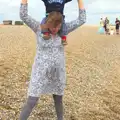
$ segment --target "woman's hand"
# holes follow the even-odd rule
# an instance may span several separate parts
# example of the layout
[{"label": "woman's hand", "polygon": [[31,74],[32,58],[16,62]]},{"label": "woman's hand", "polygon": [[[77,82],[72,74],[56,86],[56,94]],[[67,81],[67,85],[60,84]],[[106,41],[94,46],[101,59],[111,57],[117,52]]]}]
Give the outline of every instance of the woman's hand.
[{"label": "woman's hand", "polygon": [[23,4],[27,4],[27,0],[22,0],[21,3]]},{"label": "woman's hand", "polygon": [[78,5],[79,9],[84,9],[84,7],[83,0],[78,0]]}]

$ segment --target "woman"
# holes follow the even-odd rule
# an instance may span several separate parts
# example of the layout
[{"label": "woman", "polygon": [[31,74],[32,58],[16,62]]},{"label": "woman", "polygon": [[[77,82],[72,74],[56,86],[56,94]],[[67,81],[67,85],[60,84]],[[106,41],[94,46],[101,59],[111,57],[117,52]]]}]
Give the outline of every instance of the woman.
[{"label": "woman", "polygon": [[116,32],[117,36],[119,33],[119,28],[120,22],[117,17],[115,22],[116,26],[115,25]]},{"label": "woman", "polygon": [[100,26],[98,32],[100,34],[104,34],[105,33],[104,26],[104,21],[102,17],[100,21]]},{"label": "woman", "polygon": [[[40,25],[40,23],[35,20],[30,16],[28,14],[27,7],[28,9],[27,0],[22,0],[21,6],[20,9],[20,18],[33,30],[36,35],[37,39],[37,51],[32,68],[31,78],[28,90],[28,94],[27,95],[28,97],[20,115],[20,120],[27,120],[27,119],[32,111],[32,110],[36,104],[41,94],[52,94],[54,99],[55,107],[57,115],[58,120],[63,120],[63,106],[62,99],[64,94],[64,90],[66,82],[65,71],[65,64],[64,47],[61,42],[61,37],[57,34],[60,30],[62,21],[62,17],[61,13],[57,12],[52,12],[49,14],[45,24],[44,25]],[[83,2],[82,0],[78,0],[79,12],[79,17],[75,20],[72,21],[68,23],[66,23],[67,28],[67,32],[69,33],[85,23],[86,18],[86,14],[83,6]],[[45,40],[42,38],[41,31],[45,29],[48,29],[51,33],[51,37],[49,40]]]}]

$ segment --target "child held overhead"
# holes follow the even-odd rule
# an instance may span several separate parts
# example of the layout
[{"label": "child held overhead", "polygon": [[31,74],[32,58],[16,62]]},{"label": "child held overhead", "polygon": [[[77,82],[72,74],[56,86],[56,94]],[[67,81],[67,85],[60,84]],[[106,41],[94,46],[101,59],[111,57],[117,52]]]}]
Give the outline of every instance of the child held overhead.
[{"label": "child held overhead", "polygon": [[[45,23],[50,12],[57,11],[55,12],[60,12],[62,15],[63,16],[61,29],[60,28],[59,34],[62,40],[62,44],[64,45],[68,45],[67,44],[66,38],[67,32],[65,21],[64,8],[66,3],[73,1],[71,0],[42,0],[44,3],[46,10],[46,14],[41,23],[41,24],[45,24]],[[42,30],[43,36],[43,37],[46,41],[47,40],[52,36],[50,34],[52,33],[47,29],[46,28],[43,32]]]}]

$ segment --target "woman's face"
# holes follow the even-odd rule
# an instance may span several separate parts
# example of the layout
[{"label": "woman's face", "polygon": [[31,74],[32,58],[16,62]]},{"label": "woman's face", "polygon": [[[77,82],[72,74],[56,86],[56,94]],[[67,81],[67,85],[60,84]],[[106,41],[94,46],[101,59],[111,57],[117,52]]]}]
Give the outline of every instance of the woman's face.
[{"label": "woman's face", "polygon": [[51,24],[49,27],[50,32],[54,35],[58,33],[61,28],[61,24],[57,25],[56,27],[53,27]]}]

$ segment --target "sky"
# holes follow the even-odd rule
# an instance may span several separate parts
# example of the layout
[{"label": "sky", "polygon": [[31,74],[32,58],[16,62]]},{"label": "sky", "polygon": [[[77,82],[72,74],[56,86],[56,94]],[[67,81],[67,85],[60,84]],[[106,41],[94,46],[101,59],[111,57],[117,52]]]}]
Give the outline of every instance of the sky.
[{"label": "sky", "polygon": [[[101,17],[108,17],[110,19],[110,23],[114,24],[114,22],[116,17],[120,18],[120,0],[83,0],[87,15],[87,20],[86,24],[99,24],[99,21]],[[19,11],[21,0],[0,0],[0,22],[1,24],[3,20],[11,20],[15,21],[16,20],[20,20],[19,15]],[[45,14],[45,8],[43,3],[42,0],[28,0],[28,14],[32,16],[35,19],[39,21],[41,21]],[[76,17],[77,19],[78,11],[77,0],[72,0],[72,2],[70,2],[65,5],[65,9],[64,13],[66,16],[66,21],[70,21],[75,19]]]}]

